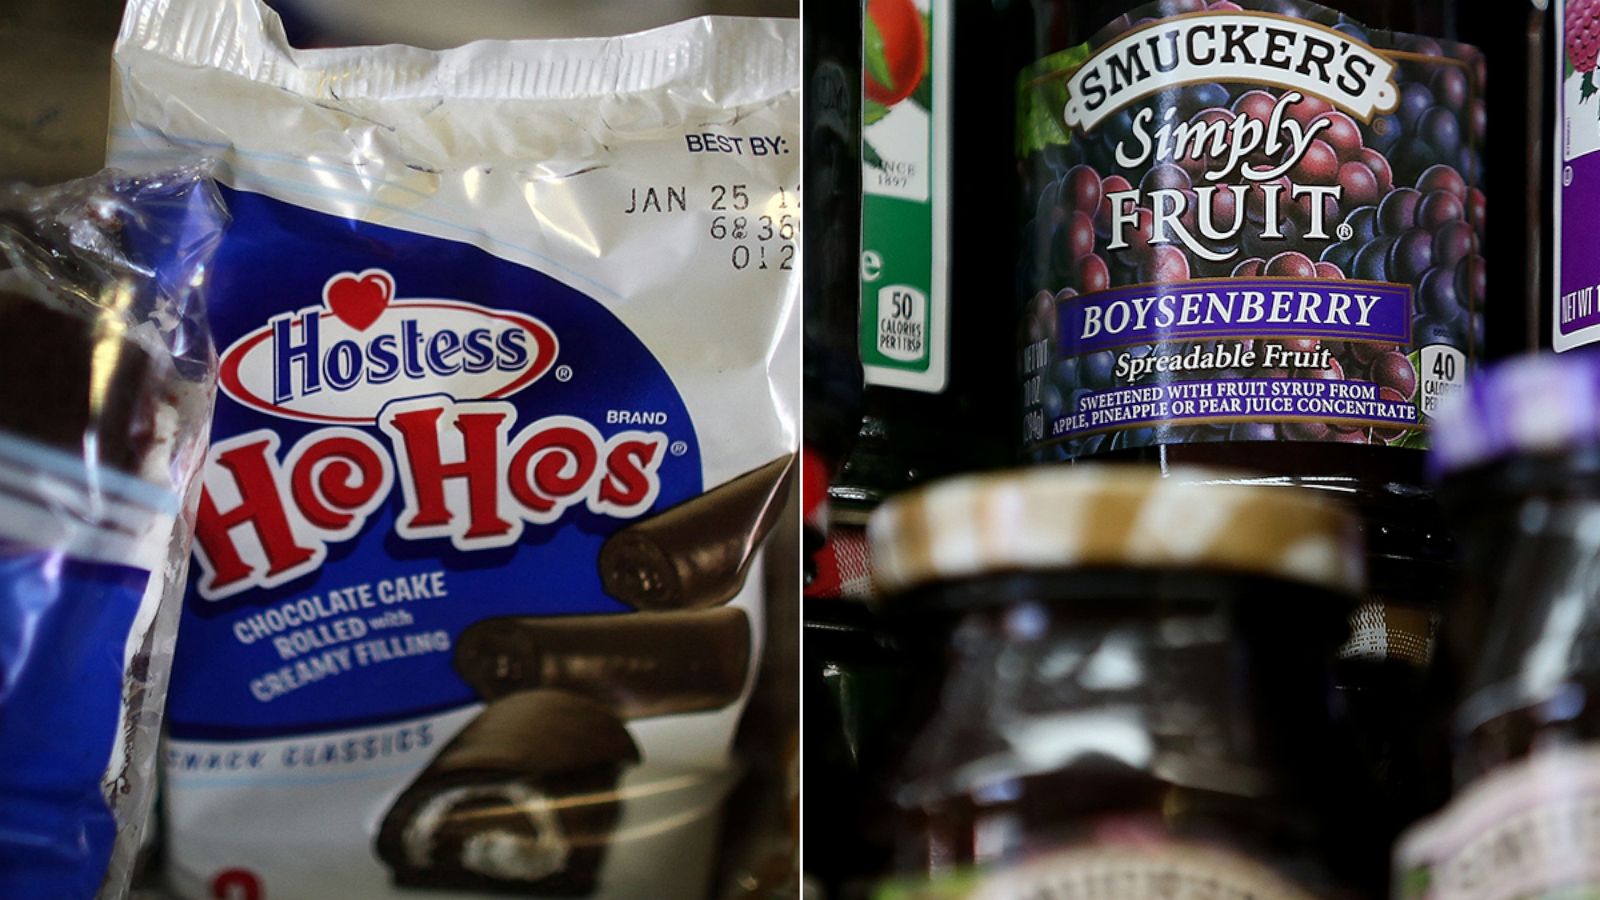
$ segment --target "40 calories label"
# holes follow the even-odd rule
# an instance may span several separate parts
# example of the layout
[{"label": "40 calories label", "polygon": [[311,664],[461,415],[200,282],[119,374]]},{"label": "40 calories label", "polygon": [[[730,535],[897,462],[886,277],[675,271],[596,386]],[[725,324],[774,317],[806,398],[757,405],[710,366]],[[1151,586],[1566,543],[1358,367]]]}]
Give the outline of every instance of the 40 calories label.
[{"label": "40 calories label", "polygon": [[1316,441],[1426,448],[1429,417],[1441,399],[1462,385],[1482,346],[1486,281],[1481,149],[1487,126],[1482,91],[1486,63],[1475,47],[1377,30],[1312,2],[1193,2],[1140,8],[1106,25],[1091,42],[1042,60],[1024,74],[1019,115],[1020,151],[1030,172],[1023,277],[1032,287],[1019,335],[1025,442],[1035,460],[1057,460],[1159,444],[1232,441]]},{"label": "40 calories label", "polygon": [[946,275],[952,250],[948,217],[951,189],[950,15],[929,0],[874,0],[864,6],[864,117],[862,155],[862,233],[860,350],[866,383],[929,394],[944,391],[949,377],[951,299]]}]

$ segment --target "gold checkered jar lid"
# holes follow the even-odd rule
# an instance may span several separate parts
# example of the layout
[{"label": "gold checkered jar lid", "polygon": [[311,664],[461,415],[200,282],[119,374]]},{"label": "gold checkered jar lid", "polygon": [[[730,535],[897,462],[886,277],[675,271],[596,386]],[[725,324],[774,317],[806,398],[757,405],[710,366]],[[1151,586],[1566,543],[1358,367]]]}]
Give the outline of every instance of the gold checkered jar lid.
[{"label": "gold checkered jar lid", "polygon": [[1261,577],[1359,597],[1365,586],[1365,565],[1358,520],[1336,502],[1315,491],[1245,483],[1247,476],[1215,469],[1174,467],[1166,472],[1132,465],[1087,465],[1068,467],[1046,467],[949,479],[892,498],[875,513],[869,527],[877,588],[884,595],[902,594],[933,584],[1011,573],[1100,569],[1188,571]]}]

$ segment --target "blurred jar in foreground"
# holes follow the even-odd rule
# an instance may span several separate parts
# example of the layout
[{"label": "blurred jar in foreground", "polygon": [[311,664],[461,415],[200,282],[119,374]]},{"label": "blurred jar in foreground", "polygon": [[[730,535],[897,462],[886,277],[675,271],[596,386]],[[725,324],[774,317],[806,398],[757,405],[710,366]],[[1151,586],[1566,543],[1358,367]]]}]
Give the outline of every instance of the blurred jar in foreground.
[{"label": "blurred jar in foreground", "polygon": [[897,867],[908,879],[880,892],[882,898],[1078,896],[1176,896],[1204,886],[1216,896],[1294,897],[1374,895],[1374,886],[1352,882],[1346,873],[1371,870],[1356,854],[1375,851],[1358,839],[1365,788],[1340,724],[1330,668],[1350,611],[1364,587],[1363,557],[1355,518],[1312,492],[1218,483],[1226,473],[1181,469],[1165,480],[1152,470],[1104,467],[950,480],[886,504],[871,523],[879,583],[896,615],[951,615],[941,701],[901,766],[894,796],[900,813]]},{"label": "blurred jar in foreground", "polygon": [[1600,362],[1593,355],[1531,357],[1504,364],[1473,383],[1465,396],[1441,414],[1435,437],[1434,468],[1443,481],[1442,496],[1459,530],[1468,573],[1460,614],[1449,624],[1447,646],[1469,676],[1453,717],[1455,799],[1445,812],[1412,830],[1396,852],[1397,895],[1409,898],[1591,896],[1600,890],[1600,593]]}]

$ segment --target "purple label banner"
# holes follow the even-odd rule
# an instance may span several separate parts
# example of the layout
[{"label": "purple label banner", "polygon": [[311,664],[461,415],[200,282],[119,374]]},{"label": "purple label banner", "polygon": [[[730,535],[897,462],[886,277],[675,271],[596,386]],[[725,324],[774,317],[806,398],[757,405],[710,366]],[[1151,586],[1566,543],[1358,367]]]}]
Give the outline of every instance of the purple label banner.
[{"label": "purple label banner", "polygon": [[1410,286],[1371,282],[1309,279],[1259,278],[1204,280],[1161,285],[1140,285],[1064,299],[1058,305],[1060,337],[1066,356],[1119,347],[1173,341],[1242,337],[1296,337],[1378,341],[1397,344],[1411,343],[1412,299]]},{"label": "purple label banner", "polygon": [[1561,334],[1568,335],[1600,323],[1600,307],[1596,295],[1600,277],[1600,247],[1592,237],[1595,233],[1593,218],[1595,209],[1600,209],[1600,153],[1592,153],[1569,160],[1566,165],[1570,173],[1563,186],[1560,239],[1562,243],[1559,295],[1555,318]]},{"label": "purple label banner", "polygon": [[1368,382],[1270,378],[1185,382],[1122,387],[1110,390],[1080,393],[1067,413],[1053,422],[1048,438],[1067,438],[1096,432],[1179,421],[1342,421],[1415,427],[1419,424],[1416,404],[1381,398],[1378,386]]}]

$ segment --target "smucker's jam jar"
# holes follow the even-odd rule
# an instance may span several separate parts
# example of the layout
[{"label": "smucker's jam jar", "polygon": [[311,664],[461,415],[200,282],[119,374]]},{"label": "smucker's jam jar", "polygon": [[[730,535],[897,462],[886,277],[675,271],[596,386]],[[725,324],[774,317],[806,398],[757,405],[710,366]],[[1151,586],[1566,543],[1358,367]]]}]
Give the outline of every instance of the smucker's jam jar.
[{"label": "smucker's jam jar", "polygon": [[1441,416],[1433,452],[1444,501],[1458,524],[1468,573],[1460,615],[1449,623],[1450,645],[1472,668],[1453,715],[1454,775],[1457,795],[1445,812],[1414,829],[1396,851],[1397,897],[1426,898],[1594,897],[1600,894],[1600,359],[1591,354],[1529,357],[1491,369]]},{"label": "smucker's jam jar", "polygon": [[1020,79],[1018,149],[1026,176],[1023,280],[1028,286],[1019,331],[1023,445],[1028,458],[1041,461],[1112,457],[1245,466],[1297,482],[1379,491],[1419,483],[1433,410],[1483,358],[1524,348],[1530,339],[1524,311],[1540,277],[1527,250],[1542,226],[1538,110],[1529,93],[1544,68],[1544,55],[1529,45],[1546,15],[1536,3],[1394,2],[1387,0],[1203,0],[1039,2],[1039,31],[1049,52]]},{"label": "smucker's jam jar", "polygon": [[1214,483],[1227,477],[1211,470],[1180,470],[1168,479],[1141,467],[1101,466],[972,477],[940,483],[885,503],[871,524],[879,577],[891,613],[952,619],[939,702],[902,763],[893,795],[901,816],[897,864],[905,879],[882,889],[881,898],[1022,898],[1198,896],[1276,898],[1378,896],[1383,886],[1351,881],[1370,868],[1357,854],[1388,853],[1361,840],[1366,786],[1343,737],[1329,668],[1365,579],[1357,523],[1348,512],[1314,492]]}]

